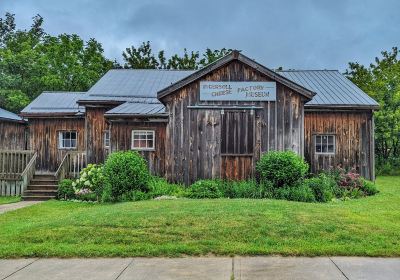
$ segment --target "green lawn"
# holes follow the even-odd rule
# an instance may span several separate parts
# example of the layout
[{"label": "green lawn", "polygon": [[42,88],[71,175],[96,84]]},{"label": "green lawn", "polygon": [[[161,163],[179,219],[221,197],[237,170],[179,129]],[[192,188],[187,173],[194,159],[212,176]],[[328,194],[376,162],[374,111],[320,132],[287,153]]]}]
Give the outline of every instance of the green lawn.
[{"label": "green lawn", "polygon": [[18,196],[11,196],[3,197],[5,196],[0,196],[0,205],[2,204],[6,204],[11,203],[18,202],[22,199]]},{"label": "green lawn", "polygon": [[0,257],[27,257],[38,256],[42,257],[103,256],[172,256],[195,255],[261,255],[270,254],[315,256],[320,255],[395,256],[400,256],[400,177],[380,177],[377,181],[380,193],[376,196],[355,200],[334,202],[326,204],[305,203],[271,200],[255,200],[245,199],[148,201],[102,205],[68,202],[52,201],[0,215]]}]

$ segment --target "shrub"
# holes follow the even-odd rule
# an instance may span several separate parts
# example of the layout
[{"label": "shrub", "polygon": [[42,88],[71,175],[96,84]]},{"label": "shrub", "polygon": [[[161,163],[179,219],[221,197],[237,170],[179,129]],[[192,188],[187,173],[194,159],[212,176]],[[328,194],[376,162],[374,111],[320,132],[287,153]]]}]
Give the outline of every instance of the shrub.
[{"label": "shrub", "polygon": [[332,170],[327,174],[330,176],[337,182],[338,186],[337,191],[335,195],[339,198],[359,198],[365,196],[373,195],[379,192],[376,187],[375,184],[362,178],[356,171],[355,169],[349,170],[351,171],[346,171],[342,168],[337,168]]},{"label": "shrub", "polygon": [[265,194],[264,190],[263,185],[259,184],[254,180],[246,180],[242,181],[221,181],[219,188],[222,193],[223,197],[234,198],[264,198]]},{"label": "shrub", "polygon": [[298,155],[291,151],[273,151],[267,153],[263,155],[259,161],[256,166],[256,170],[259,176],[261,181],[268,181],[272,183],[274,187],[278,188],[286,186],[293,186],[297,183],[303,180],[308,170],[308,164]]},{"label": "shrub", "polygon": [[292,201],[307,202],[314,202],[316,201],[313,190],[307,185],[303,184],[298,185],[290,187],[288,186],[274,189],[273,194],[274,198],[279,199],[283,199]]},{"label": "shrub", "polygon": [[107,189],[106,193],[103,197],[114,201],[121,200],[122,196],[134,191],[148,192],[150,175],[148,169],[147,164],[143,157],[137,151],[128,151],[126,152],[116,152],[111,154],[106,161],[104,167],[104,176]]},{"label": "shrub", "polygon": [[185,189],[182,185],[176,184],[172,184],[163,178],[154,177],[150,179],[149,186],[149,192],[151,197],[168,196],[184,197],[185,195]]},{"label": "shrub", "polygon": [[373,182],[363,179],[362,180],[362,191],[368,196],[377,194],[379,192],[376,187],[376,186]]},{"label": "shrub", "polygon": [[199,180],[190,186],[187,192],[187,197],[192,198],[219,198],[223,196],[223,194],[219,188],[219,187],[222,183],[222,181],[218,180]]},{"label": "shrub", "polygon": [[73,181],[69,179],[63,179],[65,180],[61,180],[58,185],[57,196],[60,199],[74,199],[75,197],[75,191],[72,184],[73,184]]},{"label": "shrub", "polygon": [[327,202],[332,200],[336,195],[338,186],[333,178],[325,174],[321,173],[316,177],[311,178],[304,181],[304,185],[305,185],[309,186],[312,190],[314,194],[316,201],[321,202]]},{"label": "shrub", "polygon": [[83,188],[75,191],[76,198],[83,201],[97,201],[98,199],[98,198],[97,194],[93,191],[87,188]]},{"label": "shrub", "polygon": [[75,189],[76,194],[77,193],[82,190],[81,194],[85,194],[86,195],[90,192],[95,194],[98,198],[102,195],[104,187],[104,183],[103,166],[95,164],[87,164],[89,165],[80,172],[80,177],[72,184]]}]

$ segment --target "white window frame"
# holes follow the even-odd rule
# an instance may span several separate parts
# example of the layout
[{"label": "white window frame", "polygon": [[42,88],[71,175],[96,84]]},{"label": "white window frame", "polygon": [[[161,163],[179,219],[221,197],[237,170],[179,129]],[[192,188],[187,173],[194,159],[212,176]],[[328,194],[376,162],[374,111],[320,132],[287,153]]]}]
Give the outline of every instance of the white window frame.
[{"label": "white window frame", "polygon": [[[58,147],[59,149],[68,150],[73,150],[77,149],[78,145],[78,132],[74,130],[65,130],[61,131],[58,131]],[[66,147],[64,146],[65,142],[65,140],[69,140],[63,138],[64,134],[65,133],[75,133],[76,136],[75,141],[75,146],[73,147]],[[72,140],[70,139],[69,139],[70,141]]]},{"label": "white window frame", "polygon": [[[132,150],[149,151],[154,151],[155,149],[155,131],[153,130],[132,130],[131,137],[132,135],[131,142],[131,148]],[[145,134],[147,138],[148,133],[149,135],[150,133],[152,137],[150,139],[146,139],[146,145],[148,144],[147,140],[152,140],[153,146],[151,147],[136,147],[134,146],[135,134]],[[137,138],[136,140],[138,140]]]},{"label": "white window frame", "polygon": [[[110,148],[111,142],[111,137],[110,130],[105,130],[103,134],[103,141],[104,141],[103,143],[105,148]],[[108,137],[107,139],[107,135],[108,133]],[[107,142],[108,140],[108,144],[107,146]]]},{"label": "white window frame", "polygon": [[[313,144],[314,153],[320,155],[335,155],[336,153],[336,135],[334,134],[318,134],[314,135],[314,146]],[[321,143],[321,152],[317,152],[317,137],[321,137],[321,141],[323,136],[329,137],[333,137],[333,152],[329,152],[328,149],[329,144],[328,145],[327,148],[327,152],[323,152],[323,146],[322,142]],[[329,140],[328,141],[328,142],[329,143]]]}]

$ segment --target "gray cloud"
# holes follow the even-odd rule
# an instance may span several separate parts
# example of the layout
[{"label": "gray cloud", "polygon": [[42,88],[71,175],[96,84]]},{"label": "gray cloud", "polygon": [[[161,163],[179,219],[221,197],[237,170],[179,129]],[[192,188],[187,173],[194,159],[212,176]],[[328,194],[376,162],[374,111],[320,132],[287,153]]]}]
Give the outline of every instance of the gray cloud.
[{"label": "gray cloud", "polygon": [[344,71],[349,61],[358,61],[365,64],[370,63],[379,52],[400,45],[400,18],[397,14],[400,9],[400,2],[396,0],[380,1],[344,0],[264,1],[260,0],[246,1],[213,0],[193,1],[186,0],[156,1],[143,1],[115,0],[111,1],[89,0],[72,0],[66,1],[44,0],[1,0],[0,13],[8,11],[16,14],[18,27],[27,28],[31,23],[31,17],[38,13],[45,17],[45,30],[52,34],[67,33],[76,33],[86,39],[93,37],[102,43],[109,58],[121,60],[121,53],[127,47],[150,39],[155,50],[165,49],[168,55],[181,51],[185,48],[202,51],[207,47],[214,48],[235,48],[243,50],[245,54],[270,67],[277,67],[305,69],[338,69]]}]

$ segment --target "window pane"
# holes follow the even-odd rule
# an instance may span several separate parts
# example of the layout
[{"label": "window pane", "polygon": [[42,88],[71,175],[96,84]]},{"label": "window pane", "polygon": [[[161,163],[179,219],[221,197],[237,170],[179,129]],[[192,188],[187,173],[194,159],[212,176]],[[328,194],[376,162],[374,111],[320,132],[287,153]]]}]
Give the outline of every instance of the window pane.
[{"label": "window pane", "polygon": [[321,136],[316,136],[315,139],[316,145],[315,150],[318,154],[319,153],[322,151],[321,142]]},{"label": "window pane", "polygon": [[146,148],[146,140],[138,140],[139,142],[139,147],[142,148]]},{"label": "window pane", "polygon": [[153,148],[154,147],[153,144],[153,140],[148,140],[147,144],[148,142],[148,148]]},{"label": "window pane", "polygon": [[71,139],[75,139],[76,141],[77,136],[76,132],[72,132],[70,133],[71,135]]},{"label": "window pane", "polygon": [[322,152],[325,153],[327,152],[327,148],[328,142],[327,138],[329,137],[326,136],[322,136]]}]

